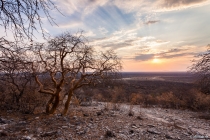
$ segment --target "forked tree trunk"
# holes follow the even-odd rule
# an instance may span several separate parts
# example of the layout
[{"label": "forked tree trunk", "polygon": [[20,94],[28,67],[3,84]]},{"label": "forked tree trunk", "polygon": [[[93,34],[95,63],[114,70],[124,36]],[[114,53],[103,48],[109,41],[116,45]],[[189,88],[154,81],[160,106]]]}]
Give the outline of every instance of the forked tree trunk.
[{"label": "forked tree trunk", "polygon": [[69,92],[67,101],[65,103],[64,109],[62,115],[66,115],[66,114],[68,111],[69,105],[73,94],[73,90],[69,90],[71,91]]},{"label": "forked tree trunk", "polygon": [[50,111],[49,110],[49,114],[54,114],[59,104],[60,97],[61,96],[57,95],[56,94],[54,103]]},{"label": "forked tree trunk", "polygon": [[53,102],[55,96],[52,95],[50,99],[46,105],[46,113],[49,114],[50,112],[50,106]]},{"label": "forked tree trunk", "polygon": [[[62,88],[58,87],[54,96],[52,96],[48,103],[46,107],[46,113],[50,114],[54,114],[59,104],[60,96],[61,89]],[[51,108],[50,110],[50,105],[53,104]]]}]

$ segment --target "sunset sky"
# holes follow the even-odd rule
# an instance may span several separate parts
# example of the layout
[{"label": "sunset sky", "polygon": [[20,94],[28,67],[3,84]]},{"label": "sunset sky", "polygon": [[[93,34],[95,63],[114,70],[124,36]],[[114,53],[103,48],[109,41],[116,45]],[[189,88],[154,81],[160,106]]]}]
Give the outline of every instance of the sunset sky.
[{"label": "sunset sky", "polygon": [[[46,18],[43,18],[43,26],[46,31],[55,36],[67,31],[74,33],[83,29],[85,35],[89,41],[89,45],[96,47],[99,50],[113,49],[122,59],[123,63],[123,71],[148,72],[152,72],[157,71],[161,72],[166,71],[187,71],[194,56],[205,51],[207,46],[210,42],[210,0],[60,0],[54,1],[63,15],[56,11],[52,11],[51,14],[58,26],[54,25],[50,25]],[[37,34],[38,39],[42,37]]]}]

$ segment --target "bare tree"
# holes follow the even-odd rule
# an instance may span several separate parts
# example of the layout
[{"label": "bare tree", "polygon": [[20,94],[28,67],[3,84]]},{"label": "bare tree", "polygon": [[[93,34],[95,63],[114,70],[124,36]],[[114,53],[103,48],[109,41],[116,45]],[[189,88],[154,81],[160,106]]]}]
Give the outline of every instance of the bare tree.
[{"label": "bare tree", "polygon": [[[67,93],[64,93],[64,97],[67,96],[62,114],[66,114],[68,110],[70,102],[75,90],[84,86],[95,84],[105,78],[111,77],[117,73],[121,68],[121,61],[113,51],[100,52],[96,52],[93,48],[87,45],[87,41],[81,34],[75,36],[68,33],[61,34],[62,35],[50,40],[46,43],[40,44],[36,44],[33,48],[34,48],[35,56],[33,61],[31,61],[33,65],[33,70],[36,75],[36,81],[39,86],[39,92],[50,95],[51,97],[48,102],[46,106],[46,112],[51,114],[55,112],[59,104],[60,100],[64,100],[65,98],[60,99],[62,91],[65,86]],[[47,84],[43,84],[43,79],[47,77],[50,79]]]},{"label": "bare tree", "polygon": [[202,92],[206,94],[210,94],[210,45],[207,46],[207,51],[204,53],[198,56],[199,58],[200,59],[196,60],[193,61],[193,65],[191,67],[191,71],[197,74],[198,78],[197,82],[199,87],[201,91]]},{"label": "bare tree", "polygon": [[26,58],[24,44],[20,43],[16,41],[14,42],[10,42],[4,39],[5,38],[0,38],[0,80],[3,82],[1,82],[6,88],[7,86],[7,91],[5,91],[9,94],[6,96],[11,96],[13,97],[11,101],[11,102],[15,107],[19,107],[20,100],[25,92],[27,88],[31,82],[32,78],[32,74],[30,72],[30,65],[29,65],[26,63],[24,63],[24,58]]},{"label": "bare tree", "polygon": [[10,29],[12,31],[15,38],[21,38],[26,36],[27,38],[32,39],[33,35],[33,31],[36,30],[38,26],[41,28],[43,36],[46,32],[42,27],[41,13],[43,13],[47,18],[50,23],[54,23],[53,19],[50,15],[50,10],[55,9],[57,8],[51,0],[0,0],[0,26],[3,26],[5,30],[6,31]]}]

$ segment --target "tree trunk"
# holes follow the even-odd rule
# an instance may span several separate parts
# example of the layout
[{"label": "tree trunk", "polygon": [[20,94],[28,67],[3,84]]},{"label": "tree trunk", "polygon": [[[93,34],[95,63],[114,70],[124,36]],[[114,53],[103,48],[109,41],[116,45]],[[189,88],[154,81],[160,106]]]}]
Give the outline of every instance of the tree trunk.
[{"label": "tree trunk", "polygon": [[55,96],[55,101],[50,111],[49,110],[49,114],[54,114],[59,104],[60,96],[59,94]]},{"label": "tree trunk", "polygon": [[62,115],[66,115],[66,114],[68,110],[71,99],[73,94],[73,90],[69,90],[71,91],[69,92],[67,102],[66,100],[65,105]]},{"label": "tree trunk", "polygon": [[53,101],[55,96],[52,95],[46,106],[46,113],[49,114],[50,112],[50,105],[51,105]]},{"label": "tree trunk", "polygon": [[[52,97],[51,98],[48,103],[46,108],[46,112],[50,114],[56,113],[55,112],[59,104],[60,96],[61,89],[62,88],[58,87],[54,96]],[[52,104],[53,103],[53,106],[52,106],[50,110],[50,104]],[[54,103],[52,102],[54,101]]]}]

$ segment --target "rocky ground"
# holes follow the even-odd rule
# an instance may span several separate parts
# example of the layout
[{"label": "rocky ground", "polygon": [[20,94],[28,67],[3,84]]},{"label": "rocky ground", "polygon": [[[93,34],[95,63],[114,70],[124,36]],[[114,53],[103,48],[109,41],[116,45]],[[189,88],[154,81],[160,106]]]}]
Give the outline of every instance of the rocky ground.
[{"label": "rocky ground", "polygon": [[58,114],[52,115],[47,115],[43,113],[40,114],[26,115],[10,111],[4,112],[0,111],[0,140],[14,140],[18,139],[27,140],[46,140],[50,139],[65,140],[102,140],[106,139],[129,140],[148,140],[152,139],[156,140],[173,139],[181,140],[198,139],[210,139],[210,113],[193,112],[185,110],[178,110],[155,108],[145,108],[138,106],[133,106],[122,104],[115,105],[110,103],[96,103],[93,105],[89,106],[71,107],[69,115],[63,116]]}]

